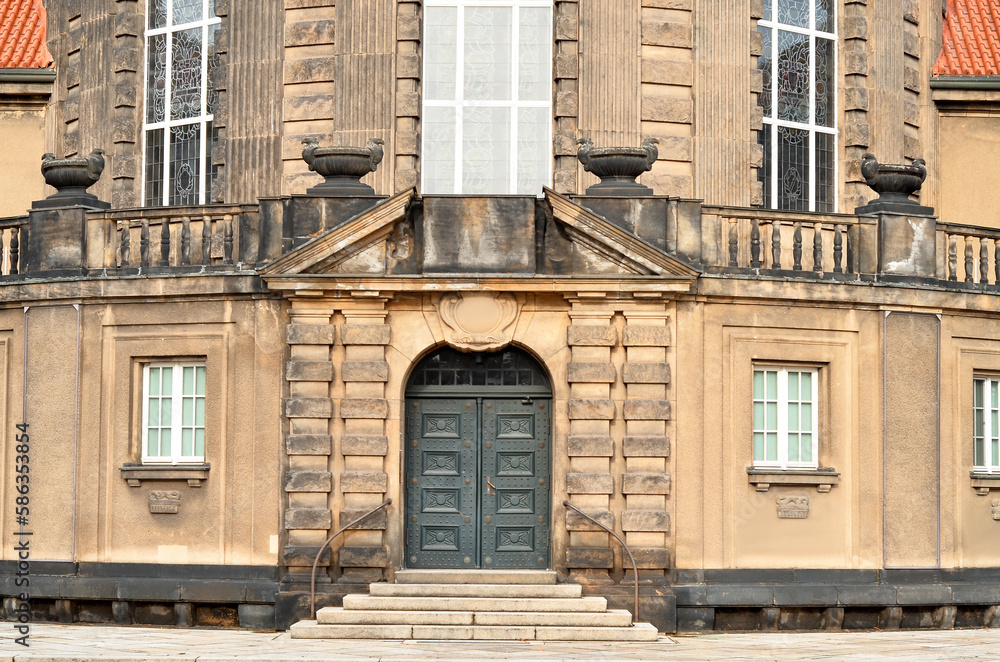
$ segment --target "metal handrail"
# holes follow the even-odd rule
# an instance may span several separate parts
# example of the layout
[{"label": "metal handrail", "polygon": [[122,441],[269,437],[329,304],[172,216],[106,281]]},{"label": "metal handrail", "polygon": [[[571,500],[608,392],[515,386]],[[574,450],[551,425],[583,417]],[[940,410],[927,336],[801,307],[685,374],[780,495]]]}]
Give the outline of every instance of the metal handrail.
[{"label": "metal handrail", "polygon": [[634,608],[632,622],[633,626],[639,618],[639,585],[637,567],[634,556],[629,547],[621,537],[612,530],[567,501],[562,501],[564,506],[574,511],[610,534],[619,542],[627,553],[633,566],[634,584]]},{"label": "metal handrail", "polygon": [[357,524],[376,512],[392,504],[392,498],[386,498],[384,502],[336,531],[320,546],[313,563],[311,575],[310,612],[310,620],[314,620],[316,616],[315,599],[315,584],[318,562],[325,548],[333,539],[341,533]]}]

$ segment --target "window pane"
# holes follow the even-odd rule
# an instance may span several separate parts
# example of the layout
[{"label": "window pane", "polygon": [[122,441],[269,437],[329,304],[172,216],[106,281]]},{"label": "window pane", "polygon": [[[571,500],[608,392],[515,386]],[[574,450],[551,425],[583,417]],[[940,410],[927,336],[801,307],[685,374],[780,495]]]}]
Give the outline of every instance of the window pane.
[{"label": "window pane", "polygon": [[424,184],[424,192],[429,194],[442,193],[448,194],[457,192],[455,184],[455,168],[456,114],[454,108],[425,107],[425,116],[423,120],[423,130],[425,135],[422,161]]},{"label": "window pane", "polygon": [[990,467],[994,469],[1000,467],[1000,440],[994,438],[991,445],[992,453],[990,460]]},{"label": "window pane", "polygon": [[160,455],[159,450],[159,431],[155,429],[148,430],[147,447],[147,451],[146,449],[147,456],[156,457]]},{"label": "window pane", "polygon": [[202,65],[202,28],[195,28],[173,33],[172,40],[171,88],[170,113],[171,119],[184,119],[200,116],[202,112],[201,87]]},{"label": "window pane", "polygon": [[762,166],[758,169],[758,181],[762,182],[763,196],[763,206],[771,209],[774,205],[772,193],[772,172],[773,164],[771,147],[772,141],[772,127],[765,124],[762,129],[758,131],[758,144],[762,146],[763,156]]},{"label": "window pane", "polygon": [[185,366],[183,369],[183,387],[182,394],[187,396],[189,395],[193,395],[194,391],[194,366]]},{"label": "window pane", "polygon": [[799,400],[799,373],[795,372],[788,372],[788,392],[787,396],[789,400]]},{"label": "window pane", "polygon": [[763,19],[766,20],[772,20],[772,0],[764,0]]},{"label": "window pane", "polygon": [[159,206],[163,204],[163,190],[164,168],[163,164],[164,154],[164,129],[157,129],[146,132],[146,154],[145,175],[146,179],[145,204],[149,206]]},{"label": "window pane", "polygon": [[974,462],[975,466],[985,466],[985,447],[984,442],[981,438],[977,438],[974,443]]},{"label": "window pane", "polygon": [[167,428],[161,429],[160,442],[160,456],[170,456],[172,452],[171,447],[171,429]]},{"label": "window pane", "polygon": [[766,429],[771,430],[777,430],[777,403],[770,402],[766,404]]},{"label": "window pane", "polygon": [[815,133],[816,143],[816,211],[823,212],[833,212],[835,208],[835,190],[836,176],[834,164],[835,152],[835,136],[831,134]]},{"label": "window pane", "polygon": [[146,84],[146,123],[163,122],[165,117],[166,63],[166,53],[167,37],[163,34],[150,36],[147,43]]},{"label": "window pane", "polygon": [[815,21],[816,19],[815,29],[823,31],[832,32],[835,24],[835,4],[834,0],[815,0]]},{"label": "window pane", "polygon": [[194,398],[183,398],[182,405],[182,420],[181,422],[183,426],[194,426]]},{"label": "window pane", "polygon": [[1000,401],[998,401],[998,387],[1000,387],[1000,382],[993,380],[990,381],[991,399],[991,407],[996,408],[1000,405]]},{"label": "window pane", "polygon": [[205,400],[202,398],[198,398],[195,402],[195,419],[194,423],[196,426],[203,427],[205,423]]},{"label": "window pane", "polygon": [[810,86],[809,63],[809,36],[783,31],[778,31],[777,113],[779,119],[808,124],[810,120],[809,107],[809,90]]},{"label": "window pane", "polygon": [[148,26],[151,29],[161,28],[166,26],[167,17],[166,0],[148,0],[148,13],[149,17]]},{"label": "window pane", "polygon": [[152,427],[160,425],[160,400],[156,398],[150,398],[148,402],[147,415],[148,426]]},{"label": "window pane", "polygon": [[800,458],[802,462],[813,462],[813,449],[812,434],[801,434],[801,451]]},{"label": "window pane", "polygon": [[800,372],[801,387],[799,399],[803,401],[812,401],[812,373],[808,372]]},{"label": "window pane", "polygon": [[173,367],[164,367],[162,370],[162,393],[167,396],[172,395],[173,377]]},{"label": "window pane", "polygon": [[164,397],[160,401],[160,425],[165,427],[172,425],[172,408],[173,404],[171,398]]},{"label": "window pane", "polygon": [[222,64],[222,59],[220,54],[216,49],[218,34],[221,28],[221,23],[217,23],[208,26],[208,38],[207,47],[208,51],[207,64],[207,75],[206,88],[208,97],[206,101],[206,114],[214,114],[218,102],[219,94],[217,80]]},{"label": "window pane", "polygon": [[974,381],[974,407],[982,407],[984,398],[983,393],[985,384],[985,380],[979,379]]},{"label": "window pane", "polygon": [[425,66],[425,78],[422,89],[427,100],[454,100],[456,92],[457,47],[457,7],[426,7],[424,19],[426,32],[434,37],[426,40],[424,48]]},{"label": "window pane", "polygon": [[508,108],[466,107],[463,125],[463,179],[462,192],[469,194],[509,194],[510,156],[510,112]]},{"label": "window pane", "polygon": [[984,437],[985,433],[985,419],[983,409],[976,409],[974,412],[974,436],[978,438]]},{"label": "window pane", "polygon": [[196,367],[196,386],[195,395],[205,395],[205,374],[206,368],[202,366]]},{"label": "window pane", "polygon": [[548,108],[520,108],[518,112],[518,134],[517,193],[527,195],[537,195],[541,193],[541,186],[548,184],[548,173],[551,156],[550,137],[551,120]]},{"label": "window pane", "polygon": [[766,398],[772,400],[777,398],[777,372],[771,371],[766,371],[766,383],[767,389]]},{"label": "window pane", "polygon": [[788,436],[788,444],[787,448],[788,454],[788,462],[797,462],[800,460],[799,445],[799,435],[791,432]]},{"label": "window pane", "polygon": [[182,444],[181,455],[188,457],[194,454],[193,449],[193,430],[190,428],[184,428],[181,433],[182,435]]},{"label": "window pane", "polygon": [[764,402],[755,402],[753,406],[754,418],[753,425],[754,429],[762,430],[765,429],[764,410]]},{"label": "window pane", "polygon": [[758,69],[762,72],[763,80],[763,87],[761,92],[758,97],[758,103],[763,109],[764,117],[770,118],[773,117],[772,99],[772,44],[771,42],[773,30],[759,25],[758,30],[761,34],[763,39],[762,55],[758,57]]},{"label": "window pane", "polygon": [[812,420],[813,418],[812,405],[808,403],[804,403],[800,405],[800,426],[798,429],[801,431],[812,431]]},{"label": "window pane", "polygon": [[777,0],[778,14],[778,21],[782,23],[799,27],[809,27],[810,0]]},{"label": "window pane", "polygon": [[791,402],[787,405],[788,413],[787,419],[788,423],[788,428],[789,432],[798,431],[801,429],[799,425],[799,405]]},{"label": "window pane", "polygon": [[154,396],[159,395],[160,391],[160,386],[159,382],[160,378],[160,368],[154,367],[150,367],[148,370],[149,395]]},{"label": "window pane", "polygon": [[466,7],[465,14],[464,95],[466,100],[511,100],[512,48],[512,9],[505,7]]},{"label": "window pane", "polygon": [[809,193],[811,186],[809,178],[809,131],[779,127],[777,133],[779,139],[778,148],[779,208],[790,210],[809,211]]},{"label": "window pane", "polygon": [[754,371],[753,384],[753,399],[763,399],[764,395],[764,372],[759,370]]},{"label": "window pane", "polygon": [[777,461],[777,433],[768,433],[766,436],[766,461]]},{"label": "window pane", "polygon": [[205,434],[203,429],[195,429],[195,445],[194,452],[195,456],[202,457],[204,456],[204,434]]},{"label": "window pane", "polygon": [[192,124],[170,128],[170,205],[192,205],[199,204],[198,195],[198,186],[200,166],[200,124]]},{"label": "window pane", "polygon": [[519,13],[519,47],[518,52],[519,64],[518,79],[519,99],[543,101],[549,99],[549,87],[551,63],[551,46],[552,34],[550,24],[551,9],[545,8],[522,8]]},{"label": "window pane", "polygon": [[815,125],[830,127],[834,126],[835,120],[835,101],[833,92],[835,88],[833,77],[835,73],[834,48],[832,40],[816,39],[815,63],[816,67],[816,80],[814,89],[815,101]]},{"label": "window pane", "polygon": [[753,438],[753,445],[754,461],[765,461],[764,448],[764,433],[754,433]]},{"label": "window pane", "polygon": [[203,19],[203,5],[202,0],[173,0],[173,22],[175,25],[199,20]]}]

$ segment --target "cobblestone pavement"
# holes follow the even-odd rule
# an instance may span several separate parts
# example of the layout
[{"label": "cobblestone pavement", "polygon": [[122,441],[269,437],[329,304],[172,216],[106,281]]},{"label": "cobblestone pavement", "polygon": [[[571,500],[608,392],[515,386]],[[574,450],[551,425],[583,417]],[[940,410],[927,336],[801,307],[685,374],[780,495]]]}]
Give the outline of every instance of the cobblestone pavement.
[{"label": "cobblestone pavement", "polygon": [[346,662],[369,661],[402,662],[416,660],[483,662],[494,660],[545,661],[569,660],[680,661],[724,660],[728,662],[781,660],[786,661],[990,660],[1000,660],[1000,630],[911,631],[881,632],[707,634],[661,637],[657,643],[635,644],[548,642],[455,642],[354,640],[342,641],[293,640],[285,633],[226,630],[90,626],[84,625],[32,624],[28,649],[16,644],[13,624],[0,622],[0,662],[50,662],[202,661]]}]

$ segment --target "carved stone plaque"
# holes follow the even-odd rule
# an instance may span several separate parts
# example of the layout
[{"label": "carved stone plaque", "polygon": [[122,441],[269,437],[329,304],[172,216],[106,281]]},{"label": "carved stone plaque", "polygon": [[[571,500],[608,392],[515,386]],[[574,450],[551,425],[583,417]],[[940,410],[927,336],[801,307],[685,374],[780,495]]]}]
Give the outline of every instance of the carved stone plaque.
[{"label": "carved stone plaque", "polygon": [[519,308],[516,298],[510,293],[493,294],[489,293],[456,293],[444,295],[438,304],[438,309],[447,342],[454,347],[463,351],[489,351],[503,348],[511,342]]},{"label": "carved stone plaque", "polygon": [[809,513],[809,497],[801,495],[795,495],[791,496],[781,496],[776,499],[778,518],[784,518],[804,519],[808,517]]},{"label": "carved stone plaque", "polygon": [[1000,521],[1000,499],[995,499],[997,500],[993,500],[991,505],[992,519],[995,520]]},{"label": "carved stone plaque", "polygon": [[149,512],[157,514],[178,514],[181,496],[179,491],[151,491],[149,497]]}]

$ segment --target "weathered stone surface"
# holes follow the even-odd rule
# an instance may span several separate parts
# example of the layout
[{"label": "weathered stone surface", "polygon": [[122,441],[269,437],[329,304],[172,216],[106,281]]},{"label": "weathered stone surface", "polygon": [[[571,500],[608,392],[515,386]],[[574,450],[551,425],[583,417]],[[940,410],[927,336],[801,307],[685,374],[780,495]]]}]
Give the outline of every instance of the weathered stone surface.
[{"label": "weathered stone surface", "polygon": [[294,508],[285,510],[285,529],[320,530],[329,530],[332,525],[332,511],[329,509],[311,508]]},{"label": "weathered stone surface", "polygon": [[317,57],[315,58],[304,58],[284,61],[284,83],[291,84],[312,82],[333,81],[335,73],[334,57]]},{"label": "weathered stone surface", "polygon": [[568,547],[566,550],[566,568],[604,569],[613,569],[614,559],[613,549],[606,547]]},{"label": "weathered stone surface", "polygon": [[615,414],[615,405],[613,401],[609,399],[570,399],[568,402],[568,416],[570,420],[614,419]]},{"label": "weathered stone surface", "polygon": [[334,44],[334,20],[311,20],[291,23],[286,23],[284,37],[286,46],[299,46],[325,44]]},{"label": "weathered stone surface", "polygon": [[600,326],[570,325],[567,329],[567,341],[570,346],[615,346],[617,343],[617,329],[612,326]]},{"label": "weathered stone surface", "polygon": [[333,405],[331,398],[288,398],[285,403],[286,416],[290,418],[331,418]]},{"label": "weathered stone surface", "polygon": [[341,367],[341,377],[344,382],[384,382],[388,381],[388,373],[389,367],[387,362],[383,361],[344,361]]},{"label": "weathered stone surface", "polygon": [[348,419],[366,418],[379,419],[385,419],[388,415],[388,403],[386,399],[368,398],[346,398],[341,401],[340,414],[341,418]]},{"label": "weathered stone surface", "polygon": [[626,436],[623,440],[623,453],[624,457],[668,457],[670,453],[670,441],[668,436],[649,436],[637,435],[635,436]]},{"label": "weathered stone surface", "polygon": [[566,479],[567,483],[566,491],[570,494],[614,494],[614,479],[612,475],[608,473],[568,472]]},{"label": "weathered stone surface", "polygon": [[[591,522],[574,511],[566,509],[566,526],[568,531],[601,531],[602,529]],[[614,516],[610,510],[604,509],[581,508],[582,511],[602,524],[610,528],[614,528]]]},{"label": "weathered stone surface", "polygon": [[623,335],[623,345],[628,347],[637,346],[665,347],[670,345],[670,331],[668,327],[664,326],[643,326],[629,325],[624,328]]},{"label": "weathered stone surface", "polygon": [[639,569],[665,569],[670,567],[670,550],[660,547],[654,547],[652,548],[632,548],[634,558]]},{"label": "weathered stone surface", "polygon": [[[385,508],[373,513],[357,524],[350,527],[350,530],[383,530],[387,529],[388,517]],[[340,511],[340,526],[344,526],[355,520],[371,510],[371,508],[349,508]]]},{"label": "weathered stone surface", "polygon": [[[312,565],[320,548],[317,546],[304,546],[288,545],[283,548],[281,557],[283,565],[288,566],[298,566],[303,567]],[[323,552],[320,556],[318,565],[323,566],[329,566],[332,554],[331,549],[328,545],[323,548]]]},{"label": "weathered stone surface", "polygon": [[645,383],[666,384],[670,382],[670,367],[668,363],[625,363],[622,367],[622,381],[627,384],[636,383]]},{"label": "weathered stone surface", "polygon": [[332,451],[332,435],[310,434],[303,435],[289,435],[286,439],[286,452],[290,455],[329,455]]},{"label": "weathered stone surface", "polygon": [[388,451],[388,441],[385,435],[362,434],[344,435],[341,444],[341,453],[344,455],[360,455],[385,456]]},{"label": "weathered stone surface", "polygon": [[389,344],[391,336],[391,329],[389,325],[358,325],[344,324],[341,329],[342,343],[345,345],[385,345]]},{"label": "weathered stone surface", "polygon": [[345,547],[339,548],[339,566],[344,567],[377,568],[385,567],[388,563],[388,555],[385,549],[380,547]]},{"label": "weathered stone surface", "polygon": [[644,82],[675,85],[689,86],[693,85],[693,65],[689,62],[662,60],[644,59],[642,63],[642,77]]},{"label": "weathered stone surface", "polygon": [[692,44],[692,26],[688,24],[642,20],[642,43],[646,45],[665,46],[684,48],[690,48]]},{"label": "weathered stone surface", "polygon": [[321,471],[299,470],[301,471],[289,471],[285,476],[284,488],[286,492],[328,492],[332,490],[332,474],[329,472]]},{"label": "weathered stone surface", "polygon": [[388,487],[388,476],[383,472],[372,472],[351,471],[342,473],[340,479],[341,489],[344,492],[363,493],[384,493]]},{"label": "weathered stone surface", "polygon": [[335,338],[335,325],[328,325],[287,324],[286,327],[286,337],[288,344],[300,344],[333,345]]},{"label": "weathered stone surface", "polygon": [[504,198],[488,197],[429,197],[424,199],[423,241],[424,248],[423,267],[425,272],[444,273],[535,273],[535,209],[533,200],[515,197]]},{"label": "weathered stone surface", "polygon": [[286,379],[289,381],[332,381],[334,374],[333,363],[328,361],[293,361],[286,363]]},{"label": "weathered stone surface", "polygon": [[663,400],[628,400],[624,403],[623,410],[623,415],[626,420],[670,420],[671,411],[669,401]]},{"label": "weathered stone surface", "polygon": [[669,532],[670,528],[670,516],[666,511],[656,510],[627,510],[622,515],[622,531],[629,531],[658,532]]},{"label": "weathered stone surface", "polygon": [[590,456],[601,457],[611,457],[614,453],[614,443],[612,438],[608,436],[594,435],[570,435],[568,438],[568,455],[571,457]]},{"label": "weathered stone surface", "polygon": [[568,372],[567,381],[571,383],[587,382],[610,383],[616,382],[617,374],[614,365],[610,363],[592,363],[572,362],[568,364]]},{"label": "weathered stone surface", "polygon": [[671,482],[670,475],[664,472],[628,472],[623,475],[622,490],[622,494],[635,494],[666,495],[670,493]]}]

